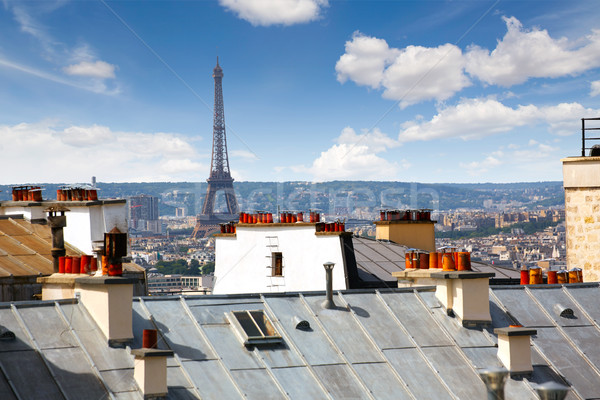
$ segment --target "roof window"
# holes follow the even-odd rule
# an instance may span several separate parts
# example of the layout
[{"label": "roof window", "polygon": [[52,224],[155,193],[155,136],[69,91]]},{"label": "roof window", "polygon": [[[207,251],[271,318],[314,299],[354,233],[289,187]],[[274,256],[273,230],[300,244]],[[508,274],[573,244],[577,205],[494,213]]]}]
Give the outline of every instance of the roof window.
[{"label": "roof window", "polygon": [[238,337],[242,340],[243,344],[247,346],[267,344],[281,343],[283,339],[276,330],[268,317],[263,310],[255,310],[253,311],[233,311],[227,314],[228,320],[235,328]]}]

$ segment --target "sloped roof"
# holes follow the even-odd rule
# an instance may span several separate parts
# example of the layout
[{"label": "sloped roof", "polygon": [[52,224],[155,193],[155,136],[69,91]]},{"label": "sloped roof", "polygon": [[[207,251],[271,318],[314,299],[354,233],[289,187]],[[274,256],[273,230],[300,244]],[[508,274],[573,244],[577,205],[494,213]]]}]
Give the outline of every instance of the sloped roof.
[{"label": "sloped roof", "polygon": [[[0,277],[13,276],[48,275],[53,274],[53,261],[51,253],[52,244],[51,229],[48,225],[34,224],[20,216],[0,216]],[[84,253],[65,242],[66,255],[77,256]],[[123,266],[126,271],[139,272],[145,269],[133,263],[125,263]]]},{"label": "sloped roof", "polygon": [[[431,287],[414,289],[356,290],[337,292],[334,297],[337,309],[322,309],[323,293],[135,298],[133,304],[133,349],[141,346],[143,329],[159,329],[159,348],[174,350],[175,354],[168,362],[169,399],[279,399],[287,396],[294,399],[350,398],[401,399],[407,398],[428,399],[482,399],[487,395],[476,370],[501,365],[497,358],[497,338],[492,329],[516,323],[537,329],[538,334],[532,337],[533,374],[529,377],[509,379],[506,388],[506,399],[536,399],[534,385],[551,380],[572,386],[568,399],[600,397],[600,311],[597,306],[600,290],[598,284],[519,286],[491,287],[490,294],[492,325],[485,328],[465,328],[446,314],[439,304]],[[127,349],[109,348],[99,329],[83,307],[74,300],[54,302],[0,304],[0,324],[15,332],[17,341],[0,341],[0,398],[15,398],[13,390],[22,398],[32,398],[34,393],[46,393],[51,398],[98,398],[137,399],[142,398],[133,379],[133,358]],[[283,340],[281,344],[245,347],[225,313],[244,310],[263,310]],[[573,310],[575,318],[560,317],[554,309],[558,303]],[[310,329],[297,329],[294,316],[309,323]]]},{"label": "sloped roof", "polygon": [[[49,226],[45,225],[34,224],[22,218],[12,216],[0,218],[0,277],[13,275],[14,276],[37,275],[48,275],[53,273],[53,262],[51,252],[52,245],[51,230]],[[65,243],[65,247],[68,255],[78,255],[82,254],[79,250]]]},{"label": "sloped roof", "polygon": [[[352,240],[356,262],[358,278],[367,285],[382,287],[393,287],[397,286],[397,279],[392,276],[392,272],[404,271],[405,267],[405,253],[408,246],[401,245],[388,241],[382,241],[361,237],[353,237]],[[496,266],[478,262],[472,262],[472,270],[478,272],[494,272],[495,276],[492,281],[502,280],[508,283],[510,279],[517,281],[520,279],[520,272],[511,268]]]}]

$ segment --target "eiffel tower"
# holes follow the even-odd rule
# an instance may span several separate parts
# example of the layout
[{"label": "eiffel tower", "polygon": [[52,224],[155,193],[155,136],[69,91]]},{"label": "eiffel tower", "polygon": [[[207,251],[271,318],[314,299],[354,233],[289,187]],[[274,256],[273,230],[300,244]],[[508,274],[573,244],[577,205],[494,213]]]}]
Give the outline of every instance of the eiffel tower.
[{"label": "eiffel tower", "polygon": [[[233,186],[233,178],[231,177],[228,158],[225,125],[222,86],[223,71],[219,64],[217,56],[217,64],[213,71],[213,77],[215,81],[214,108],[213,138],[211,167],[208,181],[207,193],[203,205],[201,214],[197,215],[196,222],[196,226],[192,234],[192,238],[199,238],[207,236],[219,229],[219,223],[230,221],[237,218],[238,210],[238,206]],[[216,196],[218,191],[223,191],[224,196],[228,213],[215,213],[215,204]]]}]

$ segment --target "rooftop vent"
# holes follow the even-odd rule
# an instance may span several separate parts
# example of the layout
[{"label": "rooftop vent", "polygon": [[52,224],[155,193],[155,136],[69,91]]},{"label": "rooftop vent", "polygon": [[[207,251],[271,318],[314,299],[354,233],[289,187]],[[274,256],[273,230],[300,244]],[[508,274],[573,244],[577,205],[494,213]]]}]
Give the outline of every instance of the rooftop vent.
[{"label": "rooftop vent", "polygon": [[575,318],[574,311],[570,308],[564,306],[560,304],[555,304],[553,308],[557,315],[558,315],[563,318],[573,319]]},{"label": "rooftop vent", "polygon": [[295,329],[304,330],[309,330],[311,329],[310,324],[308,321],[304,320],[300,317],[295,315],[292,319]]},{"label": "rooftop vent", "polygon": [[229,322],[233,325],[238,336],[242,341],[245,346],[281,343],[283,339],[276,330],[268,317],[263,310],[255,310],[253,311],[234,311],[226,314]]}]

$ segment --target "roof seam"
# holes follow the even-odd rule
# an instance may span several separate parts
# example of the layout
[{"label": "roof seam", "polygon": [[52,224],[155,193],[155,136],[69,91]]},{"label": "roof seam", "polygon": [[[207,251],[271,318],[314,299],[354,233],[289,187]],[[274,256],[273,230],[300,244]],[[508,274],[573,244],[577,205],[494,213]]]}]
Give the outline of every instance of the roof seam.
[{"label": "roof seam", "polygon": [[[390,361],[383,351],[376,343],[373,337],[369,333],[364,325],[360,321],[357,316],[355,311],[352,308],[349,302],[345,298],[342,294],[338,293],[338,298],[339,296],[349,309],[354,321],[358,324],[360,328],[376,350],[385,361],[376,363],[380,363],[387,364],[391,369],[393,374],[396,378],[401,384],[409,395],[414,399],[416,399],[415,395],[409,390],[409,386],[402,377],[399,373],[392,365]],[[358,362],[360,363],[353,363],[354,365],[359,364],[371,364],[376,362]]]}]

